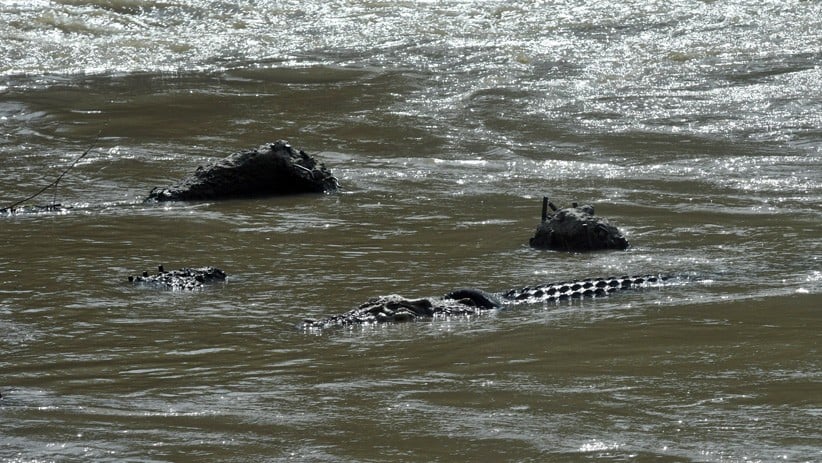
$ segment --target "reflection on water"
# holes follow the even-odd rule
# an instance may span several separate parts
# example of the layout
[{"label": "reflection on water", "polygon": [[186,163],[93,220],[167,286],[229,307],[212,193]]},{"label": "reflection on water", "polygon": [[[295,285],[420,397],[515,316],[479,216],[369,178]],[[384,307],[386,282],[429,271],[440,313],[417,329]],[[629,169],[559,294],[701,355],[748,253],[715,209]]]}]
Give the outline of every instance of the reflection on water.
[{"label": "reflection on water", "polygon": [[[819,166],[819,4],[810,1],[767,4],[663,2],[578,2],[536,6],[526,2],[251,2],[108,0],[0,4],[0,140],[0,208],[47,186],[92,144],[92,150],[40,199],[70,206],[65,212],[0,216],[0,459],[14,461],[85,459],[100,461],[288,460],[315,461],[436,460],[813,461],[819,459],[819,336],[822,176]],[[576,278],[639,273],[677,274],[677,284],[585,301],[526,306],[479,316],[303,333],[294,328],[299,321],[345,311],[375,295],[431,296],[469,285],[493,291]],[[343,184],[340,194],[177,204],[142,204],[151,188],[171,183],[216,158],[281,137],[324,160]],[[526,246],[537,224],[543,194],[558,204],[589,203],[625,231],[633,246],[626,252],[582,255],[535,251]],[[215,265],[229,273],[226,285],[187,294],[135,289],[126,283],[128,274],[164,267]]]}]

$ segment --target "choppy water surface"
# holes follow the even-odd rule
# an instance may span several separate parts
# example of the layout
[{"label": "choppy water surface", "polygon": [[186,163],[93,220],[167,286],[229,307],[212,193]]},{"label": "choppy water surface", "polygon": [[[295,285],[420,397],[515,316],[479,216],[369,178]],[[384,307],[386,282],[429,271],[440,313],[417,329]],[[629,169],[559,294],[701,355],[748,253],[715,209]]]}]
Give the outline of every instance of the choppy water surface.
[{"label": "choppy water surface", "polygon": [[[822,31],[822,3],[807,1],[767,2],[431,2],[123,0],[0,1],[0,208],[33,194],[53,180],[90,146],[92,150],[42,200],[72,206],[67,212],[0,216],[0,459],[8,461],[822,461],[822,368],[819,349],[822,299]],[[629,273],[667,273],[681,277],[665,287],[583,302],[529,306],[479,317],[307,333],[293,329],[298,320],[344,311],[377,294],[430,296],[468,285],[494,290],[558,280]],[[336,195],[160,205],[141,204],[151,187],[172,183],[210,160],[281,137],[323,159],[344,188]],[[623,229],[634,246],[628,252],[578,255],[533,251],[526,244],[537,223],[543,194],[559,204],[589,202]],[[217,265],[230,274],[229,283],[192,295],[133,289],[125,277],[156,267]]]}]

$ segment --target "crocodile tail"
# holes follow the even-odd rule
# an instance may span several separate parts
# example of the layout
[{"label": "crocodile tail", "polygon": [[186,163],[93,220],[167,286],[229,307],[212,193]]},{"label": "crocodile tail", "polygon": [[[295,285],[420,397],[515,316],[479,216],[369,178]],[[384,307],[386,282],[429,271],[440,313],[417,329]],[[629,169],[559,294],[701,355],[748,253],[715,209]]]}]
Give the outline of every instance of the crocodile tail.
[{"label": "crocodile tail", "polygon": [[638,275],[632,276],[598,278],[547,284],[510,290],[501,295],[501,299],[509,304],[548,302],[589,297],[602,297],[614,292],[622,290],[656,286],[669,279],[667,275]]}]

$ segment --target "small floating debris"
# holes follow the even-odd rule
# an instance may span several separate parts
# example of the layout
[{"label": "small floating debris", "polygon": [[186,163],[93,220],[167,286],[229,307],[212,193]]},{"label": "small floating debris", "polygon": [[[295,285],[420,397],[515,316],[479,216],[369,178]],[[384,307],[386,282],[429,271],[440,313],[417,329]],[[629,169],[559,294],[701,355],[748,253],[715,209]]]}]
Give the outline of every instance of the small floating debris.
[{"label": "small floating debris", "polygon": [[0,215],[34,214],[52,213],[61,214],[65,214],[72,208],[58,203],[54,203],[52,204],[48,204],[29,206],[13,206],[2,208],[0,208]]}]

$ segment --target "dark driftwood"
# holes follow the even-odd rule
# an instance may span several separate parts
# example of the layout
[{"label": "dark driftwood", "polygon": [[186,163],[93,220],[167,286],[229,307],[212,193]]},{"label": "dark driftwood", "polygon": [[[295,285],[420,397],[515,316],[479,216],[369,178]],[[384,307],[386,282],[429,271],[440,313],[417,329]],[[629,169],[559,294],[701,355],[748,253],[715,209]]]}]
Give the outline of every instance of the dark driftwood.
[{"label": "dark driftwood", "polygon": [[[62,205],[56,202],[57,190],[59,183],[62,179],[71,169],[75,167],[78,162],[88,155],[95,145],[101,134],[101,131],[96,135],[94,140],[89,147],[78,157],[53,181],[34,194],[26,198],[16,202],[6,207],[0,209],[0,213],[4,213],[13,214],[21,209],[30,210],[34,212],[48,212],[59,211],[64,209]],[[38,197],[50,188],[54,188],[54,195],[51,203],[42,205],[28,206],[24,208],[18,207],[23,204]]]}]

